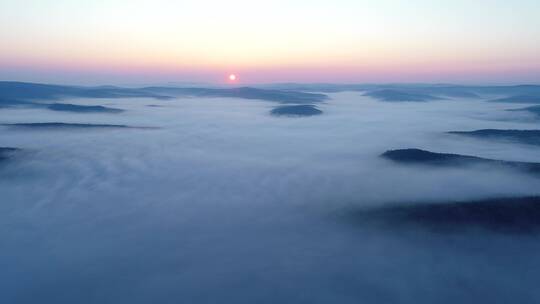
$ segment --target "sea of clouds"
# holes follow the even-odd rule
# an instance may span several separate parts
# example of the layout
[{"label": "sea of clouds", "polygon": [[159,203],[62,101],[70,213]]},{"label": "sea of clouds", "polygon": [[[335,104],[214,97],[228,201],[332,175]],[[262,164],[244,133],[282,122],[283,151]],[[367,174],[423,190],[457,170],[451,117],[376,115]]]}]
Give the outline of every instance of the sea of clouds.
[{"label": "sea of clouds", "polygon": [[300,118],[271,116],[272,102],[231,98],[123,99],[69,99],[67,103],[101,105],[127,110],[118,114],[56,112],[38,108],[0,109],[0,123],[59,122],[114,124],[159,128],[155,129],[19,129],[0,125],[0,146],[21,148],[24,152],[0,167],[0,303],[435,303],[536,303],[540,297],[536,282],[540,277],[540,243],[536,237],[493,234],[485,231],[444,236],[423,231],[385,231],[352,225],[339,216],[351,209],[392,204],[451,201],[540,194],[540,178],[515,171],[484,168],[432,168],[397,165],[378,156],[388,149],[417,148],[438,152],[463,154],[505,160],[540,162],[540,147],[459,137],[444,132],[490,128],[507,129],[537,129],[539,123],[525,113],[504,111],[519,106],[465,99],[453,99],[428,102],[380,102],[355,92],[330,93],[331,100],[317,106],[325,114]]}]

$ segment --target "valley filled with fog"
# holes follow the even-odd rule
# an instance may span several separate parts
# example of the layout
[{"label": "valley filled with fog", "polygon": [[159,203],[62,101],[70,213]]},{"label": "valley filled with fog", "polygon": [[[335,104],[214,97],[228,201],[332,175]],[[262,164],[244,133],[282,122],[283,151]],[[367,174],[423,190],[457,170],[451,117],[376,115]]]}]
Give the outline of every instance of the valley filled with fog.
[{"label": "valley filled with fog", "polygon": [[[500,99],[511,95],[494,91],[429,98],[433,92],[398,93],[381,90],[365,95],[366,88],[323,89],[314,87],[289,89],[281,87],[231,93],[225,90],[177,92],[153,88],[152,94],[170,93],[165,99],[162,95],[118,96],[94,96],[88,93],[53,100],[57,103],[100,107],[89,108],[46,104],[37,97],[0,107],[0,146],[19,149],[0,163],[0,268],[0,301],[7,303],[32,303],[41,298],[58,303],[131,303],[470,303],[534,303],[540,301],[540,292],[535,284],[540,279],[539,236],[535,229],[503,232],[465,221],[460,229],[448,231],[430,230],[418,222],[410,225],[379,224],[363,220],[362,211],[388,207],[480,201],[513,197],[534,197],[540,195],[540,174],[520,164],[540,163],[540,142],[475,137],[447,133],[452,131],[499,130],[539,130],[540,118],[532,111],[522,110],[534,103]],[[505,161],[502,165],[483,162],[466,166],[411,164],[381,157],[387,150],[412,149]]]}]

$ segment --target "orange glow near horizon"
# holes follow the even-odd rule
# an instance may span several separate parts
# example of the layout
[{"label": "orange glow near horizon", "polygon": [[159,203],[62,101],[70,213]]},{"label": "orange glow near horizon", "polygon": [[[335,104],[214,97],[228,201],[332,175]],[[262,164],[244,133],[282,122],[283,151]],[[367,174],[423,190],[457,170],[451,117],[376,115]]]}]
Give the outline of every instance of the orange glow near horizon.
[{"label": "orange glow near horizon", "polygon": [[[336,0],[340,5],[326,1],[264,1],[230,0],[225,2],[206,0],[190,1],[140,0],[125,13],[128,1],[50,1],[51,5],[44,5],[42,0],[0,1],[0,19],[7,25],[0,29],[0,79],[45,80],[52,76],[65,81],[97,79],[104,83],[124,77],[145,81],[174,81],[223,83],[284,82],[428,82],[465,81],[473,78],[479,81],[537,82],[540,74],[540,40],[533,38],[540,37],[539,0],[516,0],[520,3],[500,1],[490,7],[490,14],[485,14],[485,5],[477,1],[441,2],[435,6],[430,0],[396,1],[366,1]],[[422,8],[422,18],[417,17]]]}]

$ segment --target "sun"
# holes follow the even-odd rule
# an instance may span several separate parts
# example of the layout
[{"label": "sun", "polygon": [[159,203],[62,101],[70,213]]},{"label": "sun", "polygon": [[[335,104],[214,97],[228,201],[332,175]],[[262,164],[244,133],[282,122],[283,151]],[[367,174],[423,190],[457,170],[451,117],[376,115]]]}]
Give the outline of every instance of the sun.
[{"label": "sun", "polygon": [[237,80],[237,76],[234,74],[230,74],[228,78],[229,78],[229,80],[233,82]]}]

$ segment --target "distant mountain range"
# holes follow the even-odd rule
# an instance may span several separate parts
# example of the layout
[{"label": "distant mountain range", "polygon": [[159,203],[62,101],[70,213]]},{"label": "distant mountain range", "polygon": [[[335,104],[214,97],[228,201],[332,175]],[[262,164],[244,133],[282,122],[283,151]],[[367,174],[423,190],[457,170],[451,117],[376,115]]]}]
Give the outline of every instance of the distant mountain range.
[{"label": "distant mountain range", "polygon": [[[41,106],[49,102],[73,97],[92,98],[152,98],[166,100],[179,96],[190,97],[227,97],[263,100],[282,103],[311,104],[324,101],[328,99],[327,95],[302,92],[243,87],[237,88],[186,88],[164,87],[124,88],[108,86],[94,87],[67,86],[4,81],[0,83],[0,107],[21,105],[26,106]],[[51,105],[53,110],[84,111],[88,112],[93,110],[102,111],[107,109],[92,109],[66,104]]]},{"label": "distant mountain range", "polygon": [[[420,102],[450,98],[460,98],[483,99],[491,100],[501,102],[519,102],[519,100],[528,101],[522,103],[538,103],[535,98],[540,98],[540,85],[523,85],[501,86],[472,86],[445,84],[304,84],[287,83],[283,84],[274,84],[262,86],[266,88],[313,92],[322,92],[333,93],[349,91],[355,91],[362,92],[367,96],[383,101],[420,101]],[[498,96],[503,96],[496,99],[492,99]],[[508,98],[508,101],[504,101],[503,98]],[[525,96],[529,97],[524,99]]]},{"label": "distant mountain range", "polygon": [[[483,99],[495,102],[522,103],[540,103],[540,85],[494,86],[468,86],[441,84],[281,84],[259,85],[251,87],[217,88],[157,86],[151,86],[139,88],[126,88],[110,86],[87,87],[0,81],[0,107],[7,107],[19,105],[28,106],[34,106],[38,103],[48,103],[73,97],[92,98],[150,98],[166,100],[176,97],[227,97],[269,101],[287,104],[313,104],[325,101],[329,99],[327,95],[313,92],[331,93],[347,91],[356,91],[361,92],[365,95],[383,101],[410,101],[421,102],[451,98],[460,98]],[[70,110],[83,112],[83,108],[77,109],[73,108]]]},{"label": "distant mountain range", "polygon": [[431,94],[444,96],[465,97],[474,97],[480,95],[540,95],[540,85],[529,85],[487,86],[462,85],[448,84],[343,84],[321,83],[302,84],[302,83],[280,83],[276,84],[261,85],[260,87],[275,89],[301,91],[324,92],[330,93],[334,92],[355,91],[368,91],[388,89],[399,90],[404,90],[408,92],[422,92],[427,94]]},{"label": "distant mountain range", "polygon": [[248,87],[228,88],[184,88],[162,87],[148,87],[143,89],[143,90],[161,94],[165,94],[175,96],[209,97],[228,97],[248,99],[254,99],[278,102],[281,103],[310,104],[321,102],[330,98],[326,95],[322,94],[310,93],[296,91],[269,89],[265,89]]},{"label": "distant mountain range", "polygon": [[42,84],[19,82],[10,82],[4,81],[0,83],[0,101],[21,102],[26,103],[34,101],[38,101],[59,100],[65,97],[109,98],[124,98],[131,97],[136,98],[145,97],[161,99],[166,99],[171,97],[158,94],[141,89],[122,88],[110,86],[92,87],[71,86]]}]

